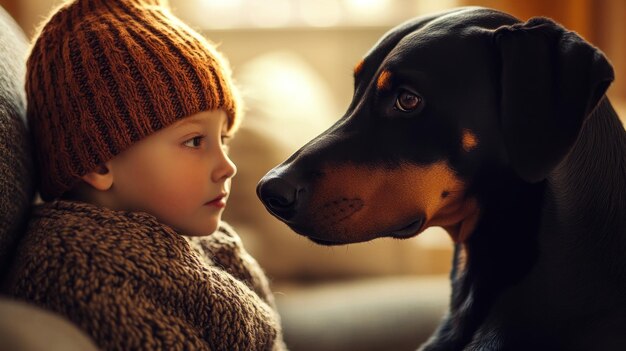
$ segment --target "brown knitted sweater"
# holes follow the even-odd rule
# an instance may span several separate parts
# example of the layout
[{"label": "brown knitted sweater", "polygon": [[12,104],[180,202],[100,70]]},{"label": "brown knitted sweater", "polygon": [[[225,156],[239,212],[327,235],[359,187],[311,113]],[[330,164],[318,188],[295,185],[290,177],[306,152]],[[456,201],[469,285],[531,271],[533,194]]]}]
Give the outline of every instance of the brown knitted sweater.
[{"label": "brown knitted sweater", "polygon": [[26,235],[21,244],[11,276],[11,291],[17,297],[66,316],[90,335],[102,349],[114,350],[284,350],[278,315],[273,308],[273,300],[266,277],[252,257],[245,252],[237,235],[225,224],[211,236],[186,239],[148,214],[114,211],[84,203],[57,201],[39,206],[35,209]]}]

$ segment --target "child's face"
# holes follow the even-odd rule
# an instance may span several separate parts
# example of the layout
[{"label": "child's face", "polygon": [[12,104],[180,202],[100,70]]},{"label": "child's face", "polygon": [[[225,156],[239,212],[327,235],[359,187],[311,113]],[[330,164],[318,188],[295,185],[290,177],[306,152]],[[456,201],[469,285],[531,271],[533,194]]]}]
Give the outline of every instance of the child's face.
[{"label": "child's face", "polygon": [[126,210],[147,212],[155,216],[159,221],[172,227],[184,235],[197,236],[208,235],[216,230],[230,190],[231,178],[236,174],[236,167],[227,156],[224,141],[227,136],[227,115],[221,110],[212,110],[194,114],[145,138],[111,160],[109,166],[114,175],[112,188],[116,207]]}]

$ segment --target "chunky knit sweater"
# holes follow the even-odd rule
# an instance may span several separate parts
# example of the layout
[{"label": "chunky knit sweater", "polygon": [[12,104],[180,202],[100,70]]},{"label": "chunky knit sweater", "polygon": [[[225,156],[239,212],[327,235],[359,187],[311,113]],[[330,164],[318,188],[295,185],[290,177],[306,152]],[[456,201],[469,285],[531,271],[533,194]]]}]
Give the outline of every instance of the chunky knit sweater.
[{"label": "chunky knit sweater", "polygon": [[273,300],[266,278],[253,258],[245,252],[237,235],[224,223],[215,234],[200,238],[188,238],[180,235],[147,213],[113,211],[87,204],[67,201],[57,201],[39,206],[35,209],[12,270],[10,288],[14,296],[64,315],[89,334],[102,349],[113,350],[284,350],[278,315],[273,308]]}]

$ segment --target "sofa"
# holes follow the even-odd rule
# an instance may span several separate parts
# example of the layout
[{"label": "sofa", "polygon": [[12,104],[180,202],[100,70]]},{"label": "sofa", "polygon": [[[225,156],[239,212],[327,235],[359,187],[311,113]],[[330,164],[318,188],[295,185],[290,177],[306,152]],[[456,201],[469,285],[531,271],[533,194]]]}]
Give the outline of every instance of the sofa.
[{"label": "sofa", "polygon": [[[0,169],[0,283],[5,279],[12,254],[22,232],[35,196],[34,173],[29,137],[25,121],[24,64],[28,48],[27,39],[22,31],[6,11],[0,6]],[[12,299],[0,293],[0,349],[16,351],[47,350],[89,351],[97,349],[90,339],[71,323],[62,317],[50,312]]]}]

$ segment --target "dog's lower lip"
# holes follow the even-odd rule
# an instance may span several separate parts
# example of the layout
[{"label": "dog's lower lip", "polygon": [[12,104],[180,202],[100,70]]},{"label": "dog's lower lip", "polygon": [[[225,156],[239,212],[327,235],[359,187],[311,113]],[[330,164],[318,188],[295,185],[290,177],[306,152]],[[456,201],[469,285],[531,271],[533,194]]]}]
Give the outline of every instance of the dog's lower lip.
[{"label": "dog's lower lip", "polygon": [[293,224],[289,224],[290,228],[295,232],[307,238],[317,244],[327,246],[328,246],[342,245],[346,243],[332,241],[324,239],[321,239],[309,234],[308,235],[309,231],[303,229],[298,226]]},{"label": "dog's lower lip", "polygon": [[330,246],[343,245],[344,243],[335,242],[326,240],[324,240],[313,237],[308,236],[309,240],[310,240],[317,244],[326,246]]},{"label": "dog's lower lip", "polygon": [[390,235],[395,238],[408,238],[413,236],[421,230],[424,222],[424,218],[419,218],[406,226],[402,228],[392,231]]}]

